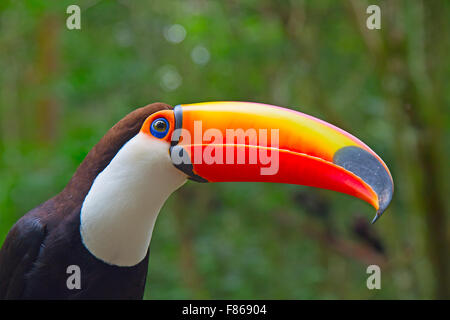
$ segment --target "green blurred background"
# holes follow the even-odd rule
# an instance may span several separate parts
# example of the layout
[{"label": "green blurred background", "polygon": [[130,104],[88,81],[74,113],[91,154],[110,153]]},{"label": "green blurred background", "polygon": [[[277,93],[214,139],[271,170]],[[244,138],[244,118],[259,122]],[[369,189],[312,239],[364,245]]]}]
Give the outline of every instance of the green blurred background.
[{"label": "green blurred background", "polygon": [[[111,126],[134,108],[158,101],[172,104],[222,100],[255,101],[293,108],[328,121],[350,132],[371,146],[388,164],[395,181],[395,193],[392,205],[376,225],[369,225],[375,211],[361,201],[342,194],[299,186],[243,183],[205,184],[188,183],[169,199],[159,216],[152,241],[146,299],[194,298],[349,299],[410,299],[450,298],[449,221],[450,59],[450,1],[304,1],[246,0],[208,1],[204,0],[150,1],[0,1],[0,244],[14,223],[24,214],[62,189],[86,154]],[[367,30],[366,9],[370,3],[381,6],[382,30]],[[382,272],[382,290],[368,290],[366,269],[369,264],[379,264]],[[71,3],[81,6],[81,30],[67,30],[66,9]]]}]

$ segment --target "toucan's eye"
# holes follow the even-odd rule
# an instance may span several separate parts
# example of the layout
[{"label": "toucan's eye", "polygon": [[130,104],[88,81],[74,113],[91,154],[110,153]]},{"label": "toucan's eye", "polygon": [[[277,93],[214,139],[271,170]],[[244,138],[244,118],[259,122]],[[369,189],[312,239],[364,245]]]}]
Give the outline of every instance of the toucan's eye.
[{"label": "toucan's eye", "polygon": [[157,118],[151,123],[150,130],[153,136],[157,137],[158,138],[163,138],[165,137],[167,133],[169,128],[169,124],[167,120],[164,118]]}]

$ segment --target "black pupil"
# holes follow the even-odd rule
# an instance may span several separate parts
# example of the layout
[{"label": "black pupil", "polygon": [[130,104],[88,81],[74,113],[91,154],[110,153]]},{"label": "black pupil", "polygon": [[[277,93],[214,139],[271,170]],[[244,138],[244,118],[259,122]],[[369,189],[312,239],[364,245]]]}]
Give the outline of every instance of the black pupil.
[{"label": "black pupil", "polygon": [[161,131],[165,131],[166,127],[166,123],[164,121],[160,120],[154,123],[154,128],[158,131],[163,132]]}]

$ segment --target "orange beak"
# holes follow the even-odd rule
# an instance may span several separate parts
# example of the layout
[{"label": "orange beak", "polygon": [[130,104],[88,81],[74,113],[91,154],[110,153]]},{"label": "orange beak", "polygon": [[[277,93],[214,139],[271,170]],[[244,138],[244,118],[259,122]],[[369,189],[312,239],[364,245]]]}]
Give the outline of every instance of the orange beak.
[{"label": "orange beak", "polygon": [[170,152],[173,164],[188,175],[191,180],[203,182],[226,182],[237,181],[282,183],[303,185],[333,190],[357,197],[371,204],[378,211],[373,222],[378,219],[390,203],[393,193],[393,180],[385,163],[366,145],[350,134],[328,123],[299,112],[270,105],[246,102],[209,102],[186,105],[179,105],[174,108],[174,124]]}]

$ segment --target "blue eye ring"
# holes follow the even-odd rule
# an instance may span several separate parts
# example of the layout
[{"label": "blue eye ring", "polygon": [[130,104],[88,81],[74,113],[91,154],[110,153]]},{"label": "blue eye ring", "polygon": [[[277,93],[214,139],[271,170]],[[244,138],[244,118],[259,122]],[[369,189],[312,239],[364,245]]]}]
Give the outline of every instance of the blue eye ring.
[{"label": "blue eye ring", "polygon": [[152,122],[150,126],[150,130],[151,134],[157,138],[164,138],[169,130],[169,123],[166,119],[161,117],[154,120]]}]

